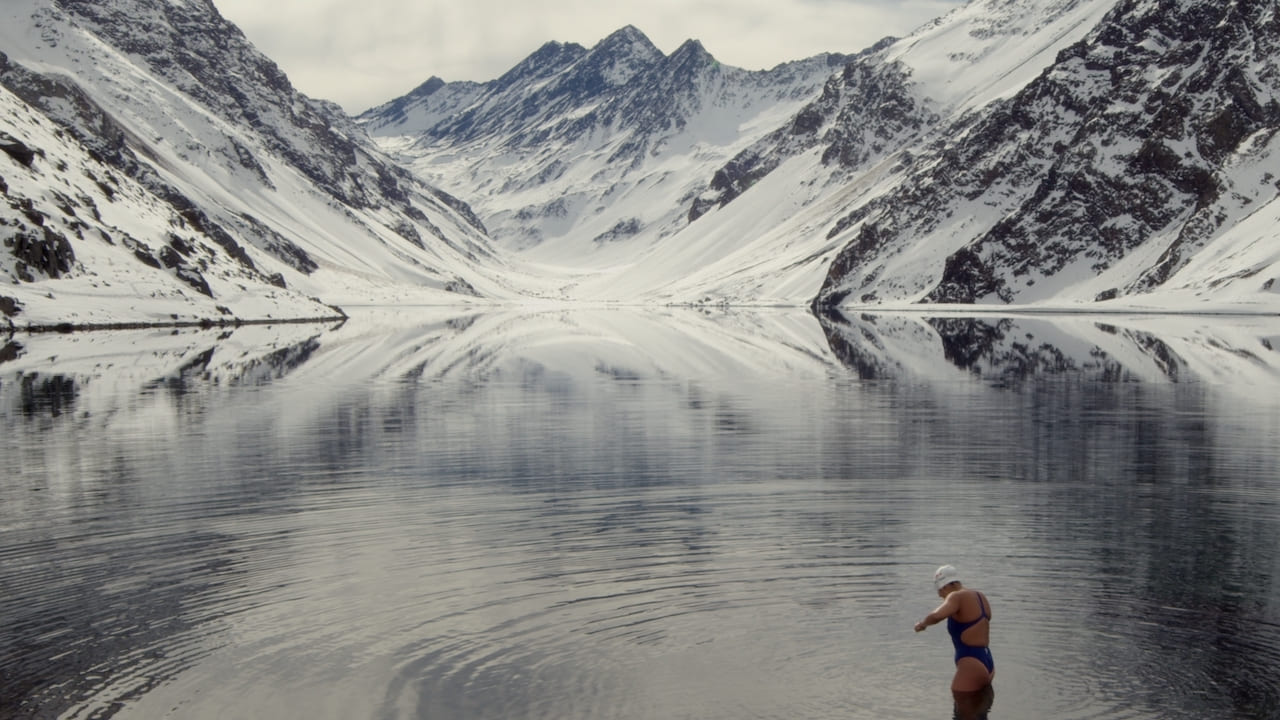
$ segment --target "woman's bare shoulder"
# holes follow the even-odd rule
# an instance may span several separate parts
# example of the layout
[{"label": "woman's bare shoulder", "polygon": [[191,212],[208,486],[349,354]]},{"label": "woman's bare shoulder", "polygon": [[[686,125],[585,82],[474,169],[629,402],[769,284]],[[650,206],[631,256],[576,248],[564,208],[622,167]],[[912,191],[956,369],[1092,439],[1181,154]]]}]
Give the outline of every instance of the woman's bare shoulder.
[{"label": "woman's bare shoulder", "polygon": [[986,614],[989,618],[992,616],[993,610],[989,599],[985,592],[979,591],[974,591],[984,606]]}]

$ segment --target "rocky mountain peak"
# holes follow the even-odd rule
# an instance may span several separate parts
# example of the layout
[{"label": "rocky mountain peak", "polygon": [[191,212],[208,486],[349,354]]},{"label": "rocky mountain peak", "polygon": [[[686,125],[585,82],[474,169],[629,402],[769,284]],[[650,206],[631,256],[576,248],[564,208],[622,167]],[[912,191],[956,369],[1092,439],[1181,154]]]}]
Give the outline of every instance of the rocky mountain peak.
[{"label": "rocky mountain peak", "polygon": [[612,93],[662,60],[663,55],[644,34],[632,26],[626,26],[603,39],[567,68],[546,95],[559,94],[566,95],[572,103],[582,103]]},{"label": "rocky mountain peak", "polygon": [[671,79],[671,84],[675,85],[692,82],[700,75],[720,67],[720,64],[711,53],[707,51],[701,42],[695,39],[689,39],[684,42],[665,59],[661,75]]},{"label": "rocky mountain peak", "polygon": [[700,41],[696,39],[688,39],[681,44],[671,55],[671,62],[676,65],[691,63],[707,60],[715,60],[712,56],[706,49]]},{"label": "rocky mountain peak", "polygon": [[588,51],[580,45],[573,43],[565,43],[549,41],[490,84],[490,92],[499,92],[524,83],[534,82],[555,76],[581,59]]},{"label": "rocky mountain peak", "polygon": [[[624,72],[627,68],[642,69],[662,60],[663,55],[643,32],[630,24],[608,35],[589,51],[587,62],[593,64],[601,64],[618,67]],[[620,76],[614,84],[623,84],[630,76]]]},{"label": "rocky mountain peak", "polygon": [[[452,166],[465,157],[467,168],[449,168],[446,176],[478,182],[490,199],[520,198],[518,206],[490,210],[494,219],[485,223],[495,235],[516,246],[540,244],[548,232],[572,232],[595,247],[616,246],[654,226],[672,227],[684,216],[679,198],[703,180],[669,173],[671,188],[659,183],[650,206],[636,211],[655,218],[648,221],[635,215],[611,217],[607,199],[644,180],[648,165],[666,153],[701,146],[700,163],[721,160],[739,143],[739,126],[762,114],[796,106],[813,95],[845,56],[825,54],[754,73],[721,65],[699,40],[690,39],[666,56],[635,26],[624,26],[585,52],[554,67],[545,64],[539,79],[510,83],[505,79],[485,85],[469,102],[422,132],[423,139],[413,146],[414,167],[424,173],[441,173],[430,158],[443,157]],[[379,124],[396,121],[389,111],[380,110],[361,119],[377,136],[392,135]],[[551,57],[558,46],[549,44],[539,53]],[[468,189],[457,189],[458,195],[471,196]],[[489,159],[507,156],[501,164]],[[437,94],[449,93],[452,83]],[[485,181],[493,171],[501,175]]]},{"label": "rocky mountain peak", "polygon": [[[911,170],[897,191],[857,209],[832,228],[832,238],[852,228],[857,231],[831,268],[821,298],[839,301],[851,294],[863,302],[917,297],[925,302],[1026,302],[1096,286],[1093,299],[1105,300],[1159,289],[1211,242],[1230,241],[1229,228],[1277,197],[1274,173],[1263,170],[1280,131],[1280,76],[1269,59],[1280,51],[1274,3],[1203,0],[1123,0],[1083,39],[1063,50],[1043,73],[1014,96],[945,129],[932,149],[913,158]],[[932,236],[953,245],[937,273],[885,281],[895,261]],[[992,209],[958,238],[947,222],[949,212],[979,202]]]},{"label": "rocky mountain peak", "polygon": [[408,93],[407,98],[418,99],[429,97],[438,91],[445,85],[445,81],[437,76],[432,76],[426,81]]}]

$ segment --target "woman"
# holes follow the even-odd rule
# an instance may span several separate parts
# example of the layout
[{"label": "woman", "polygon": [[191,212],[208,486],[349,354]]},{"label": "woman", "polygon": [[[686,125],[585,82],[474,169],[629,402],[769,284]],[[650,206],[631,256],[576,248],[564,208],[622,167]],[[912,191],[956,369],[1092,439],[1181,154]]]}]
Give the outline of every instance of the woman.
[{"label": "woman", "polygon": [[994,677],[994,661],[988,646],[992,613],[990,604],[981,592],[963,587],[955,567],[945,564],[935,572],[934,581],[938,594],[944,600],[939,607],[915,625],[915,631],[919,632],[946,619],[955,650],[956,670],[951,689],[956,693],[978,692],[990,685]]}]

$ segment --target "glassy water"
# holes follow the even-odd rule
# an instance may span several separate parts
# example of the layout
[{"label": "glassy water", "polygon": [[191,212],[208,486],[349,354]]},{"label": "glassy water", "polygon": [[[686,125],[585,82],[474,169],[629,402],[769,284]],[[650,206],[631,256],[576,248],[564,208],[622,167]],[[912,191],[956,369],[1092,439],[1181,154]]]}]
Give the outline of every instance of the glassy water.
[{"label": "glassy water", "polygon": [[1270,318],[934,318],[906,315],[817,318],[804,314],[590,311],[459,315],[426,309],[409,317],[369,312],[339,327],[293,326],[185,333],[143,332],[13,338],[0,353],[0,453],[0,718],[378,718],[483,719],[952,718],[950,644],[941,626],[916,635],[911,626],[938,603],[929,579],[935,566],[952,562],[991,599],[997,676],[991,718],[1280,718],[1280,399],[1280,322]]}]

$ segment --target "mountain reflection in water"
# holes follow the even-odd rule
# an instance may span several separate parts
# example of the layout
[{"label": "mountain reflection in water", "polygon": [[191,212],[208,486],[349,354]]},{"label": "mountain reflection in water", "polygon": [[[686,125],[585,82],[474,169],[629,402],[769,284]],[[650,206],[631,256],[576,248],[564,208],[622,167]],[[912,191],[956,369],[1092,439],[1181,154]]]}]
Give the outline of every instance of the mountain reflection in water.
[{"label": "mountain reflection in water", "polygon": [[910,626],[937,602],[927,578],[935,565],[954,561],[993,599],[998,701],[989,716],[1130,718],[1273,717],[1280,711],[1280,613],[1274,588],[1280,574],[1279,327],[1273,318],[825,316],[782,312],[602,311],[455,314],[425,310],[357,316],[342,326],[18,337],[0,362],[6,476],[0,482],[0,717],[374,717],[491,718],[944,717],[968,711],[949,696],[950,648],[944,632],[913,633]]},{"label": "mountain reflection in water", "polygon": [[[1127,318],[1131,326],[1119,325],[1120,318],[1091,316],[949,317],[865,314],[851,318],[834,311],[820,318],[829,346],[840,362],[863,379],[908,379],[917,375],[917,362],[935,370],[939,359],[997,384],[1014,384],[1034,376],[1067,375],[1102,382],[1134,380],[1161,382],[1202,381],[1250,382],[1256,378],[1273,381],[1280,376],[1280,361],[1274,348],[1280,337],[1280,322],[1267,318],[1232,318],[1227,320],[1204,317],[1154,316]],[[1174,346],[1186,348],[1189,358],[1181,358]]]}]

